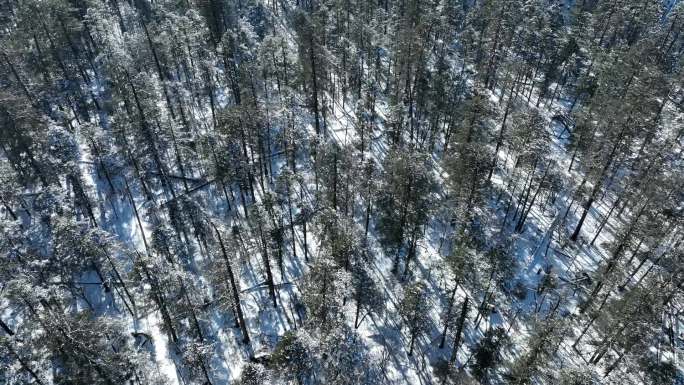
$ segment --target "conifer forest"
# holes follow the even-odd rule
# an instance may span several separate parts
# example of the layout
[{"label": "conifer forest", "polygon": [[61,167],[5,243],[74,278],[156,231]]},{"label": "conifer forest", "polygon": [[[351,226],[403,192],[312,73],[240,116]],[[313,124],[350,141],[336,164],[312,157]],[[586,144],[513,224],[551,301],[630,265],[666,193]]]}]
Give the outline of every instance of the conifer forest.
[{"label": "conifer forest", "polygon": [[0,385],[684,385],[684,0],[0,0]]}]

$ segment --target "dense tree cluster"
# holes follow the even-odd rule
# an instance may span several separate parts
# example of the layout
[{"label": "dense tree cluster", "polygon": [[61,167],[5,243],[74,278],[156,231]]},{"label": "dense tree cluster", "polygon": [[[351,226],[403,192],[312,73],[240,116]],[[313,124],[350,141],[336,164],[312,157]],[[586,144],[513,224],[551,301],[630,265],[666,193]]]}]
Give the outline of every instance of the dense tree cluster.
[{"label": "dense tree cluster", "polygon": [[684,1],[535,0],[1,0],[0,5],[0,384],[337,384],[684,384],[681,364],[684,270],[682,143],[684,139]]}]

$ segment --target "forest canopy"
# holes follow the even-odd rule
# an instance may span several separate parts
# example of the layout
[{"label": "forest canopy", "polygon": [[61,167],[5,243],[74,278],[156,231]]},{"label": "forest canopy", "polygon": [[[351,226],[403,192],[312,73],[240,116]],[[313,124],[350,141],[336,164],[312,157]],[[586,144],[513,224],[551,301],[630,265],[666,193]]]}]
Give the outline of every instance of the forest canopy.
[{"label": "forest canopy", "polygon": [[509,384],[513,385],[684,384],[684,177],[682,155],[684,140],[684,1],[673,0],[0,0],[0,385],[250,385]]}]

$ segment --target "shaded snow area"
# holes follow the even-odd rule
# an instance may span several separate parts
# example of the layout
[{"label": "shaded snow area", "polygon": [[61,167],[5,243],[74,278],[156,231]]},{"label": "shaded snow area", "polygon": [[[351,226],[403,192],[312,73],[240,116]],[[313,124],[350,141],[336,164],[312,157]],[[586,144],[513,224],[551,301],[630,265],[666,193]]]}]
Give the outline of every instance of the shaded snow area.
[{"label": "shaded snow area", "polygon": [[684,113],[681,62],[684,51],[684,6],[680,2],[474,1],[293,1],[289,0],[195,1],[96,1],[28,0],[0,6],[0,249],[0,385],[162,385],[347,385],[510,384],[515,385],[684,384],[683,247],[684,174],[682,168]]}]

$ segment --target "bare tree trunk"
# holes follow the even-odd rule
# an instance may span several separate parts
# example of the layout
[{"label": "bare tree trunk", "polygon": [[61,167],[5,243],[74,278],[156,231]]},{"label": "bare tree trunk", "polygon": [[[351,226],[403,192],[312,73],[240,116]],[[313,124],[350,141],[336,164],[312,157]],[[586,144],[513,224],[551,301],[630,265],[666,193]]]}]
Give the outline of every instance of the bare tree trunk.
[{"label": "bare tree trunk", "polygon": [[318,100],[318,88],[316,68],[316,64],[314,50],[314,45],[313,36],[310,36],[310,42],[309,53],[312,72],[313,99],[313,107],[315,119],[315,132],[318,137],[320,134],[320,124]]},{"label": "bare tree trunk", "polygon": [[452,290],[447,309],[444,322],[444,326],[441,341],[438,348],[442,349],[444,347],[446,339],[449,324],[449,320],[451,317],[451,313],[455,300],[455,296],[457,291],[458,285],[458,281]]},{"label": "bare tree trunk", "polygon": [[250,340],[248,332],[244,318],[239,296],[239,289],[236,283],[230,262],[222,238],[218,229],[212,222],[210,222],[216,233],[222,253],[226,265],[229,281],[231,285],[231,289],[233,296],[233,300],[239,325],[243,336],[243,343],[248,344]]},{"label": "bare tree trunk", "polygon": [[271,297],[273,303],[273,307],[276,308],[277,306],[275,287],[268,254],[268,245],[265,238],[262,226],[259,222],[258,227],[259,233],[262,245],[262,259],[266,272],[267,278],[266,282],[268,286],[269,293]]},{"label": "bare tree trunk", "polygon": [[459,349],[465,321],[467,316],[469,301],[469,297],[466,296],[462,306],[461,313],[458,321],[456,333],[454,340],[453,346],[449,362],[452,366],[454,364],[457,358],[458,349]]}]

